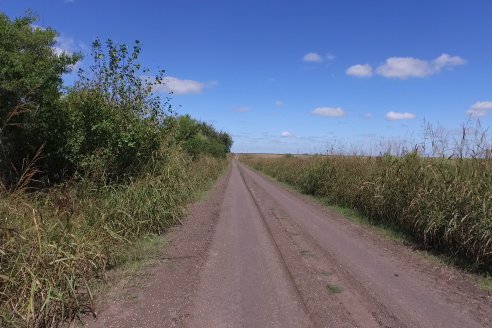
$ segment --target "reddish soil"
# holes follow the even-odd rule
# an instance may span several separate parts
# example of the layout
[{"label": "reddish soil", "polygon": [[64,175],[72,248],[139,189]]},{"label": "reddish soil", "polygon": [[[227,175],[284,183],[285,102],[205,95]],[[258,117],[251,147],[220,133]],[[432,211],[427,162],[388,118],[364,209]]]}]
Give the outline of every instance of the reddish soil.
[{"label": "reddish soil", "polygon": [[[385,239],[365,228],[354,224],[307,198],[289,190],[234,161],[229,173],[221,179],[210,193],[208,199],[191,206],[189,216],[184,223],[165,236],[169,243],[162,256],[167,261],[150,268],[146,280],[124,292],[132,297],[106,303],[96,321],[85,322],[90,327],[488,327],[492,326],[492,307],[489,295],[475,287],[472,279],[458,270],[440,265],[424,258],[404,245]],[[123,292],[114,290],[106,299]]]}]

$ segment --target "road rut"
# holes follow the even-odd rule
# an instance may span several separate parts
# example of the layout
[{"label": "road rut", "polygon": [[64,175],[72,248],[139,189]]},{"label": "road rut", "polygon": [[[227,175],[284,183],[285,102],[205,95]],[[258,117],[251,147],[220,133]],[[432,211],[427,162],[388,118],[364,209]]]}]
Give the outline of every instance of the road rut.
[{"label": "road rut", "polygon": [[194,309],[191,312],[191,318],[187,325],[193,327],[307,327],[311,324],[305,308],[273,239],[255,202],[243,181],[235,162],[234,162],[216,230],[216,236],[209,252],[209,258],[203,270]]}]

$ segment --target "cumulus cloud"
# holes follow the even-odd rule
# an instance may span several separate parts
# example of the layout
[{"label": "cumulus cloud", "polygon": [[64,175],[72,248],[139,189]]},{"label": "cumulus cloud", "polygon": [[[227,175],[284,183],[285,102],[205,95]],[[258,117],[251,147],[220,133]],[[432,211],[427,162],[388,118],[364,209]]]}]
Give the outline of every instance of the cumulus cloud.
[{"label": "cumulus cloud", "polygon": [[[168,76],[163,79],[163,83],[159,84],[160,85],[155,86],[155,91],[165,92],[172,93],[176,95],[201,94],[204,90],[207,85],[204,83],[192,80],[186,79],[180,79],[172,76]],[[216,84],[216,82],[213,82],[212,86]]]},{"label": "cumulus cloud", "polygon": [[338,107],[337,108],[331,107],[319,107],[314,109],[311,113],[315,115],[333,117],[342,117],[346,115],[345,111],[342,108]]},{"label": "cumulus cloud", "polygon": [[406,79],[414,77],[420,78],[436,74],[446,68],[453,68],[451,67],[462,65],[466,63],[464,59],[458,56],[451,56],[447,54],[443,54],[432,61],[428,61],[410,57],[392,57],[387,59],[385,63],[381,65],[376,69],[376,73],[387,78],[393,78]]},{"label": "cumulus cloud", "polygon": [[278,107],[282,107],[284,106],[284,102],[280,100],[276,100],[275,102],[275,106]]},{"label": "cumulus cloud", "polygon": [[350,67],[346,70],[346,74],[350,76],[361,77],[371,77],[373,73],[373,69],[372,69],[371,65],[366,64],[364,65],[358,64]]},{"label": "cumulus cloud", "polygon": [[373,114],[369,112],[365,113],[364,112],[363,116],[365,119],[369,119],[372,118]]},{"label": "cumulus cloud", "polygon": [[492,101],[479,101],[481,102],[477,102],[470,107],[467,111],[467,114],[474,117],[482,117],[489,113],[488,112],[492,110]]},{"label": "cumulus cloud", "polygon": [[416,115],[411,113],[406,113],[408,112],[403,113],[395,112],[391,111],[386,114],[386,119],[390,121],[401,120],[407,120],[416,118]]},{"label": "cumulus cloud", "polygon": [[245,106],[240,106],[242,107],[238,107],[234,109],[234,111],[239,113],[243,113],[251,111],[251,109],[250,108]]},{"label": "cumulus cloud", "polygon": [[433,62],[435,69],[441,70],[442,68],[463,65],[467,62],[462,57],[456,56],[451,56],[447,54],[442,54],[442,55],[435,59]]},{"label": "cumulus cloud", "polygon": [[323,62],[323,58],[318,54],[313,52],[311,52],[304,55],[303,60],[305,62]]},{"label": "cumulus cloud", "polygon": [[291,132],[285,131],[281,133],[280,136],[280,137],[285,138],[291,138],[295,137]]}]

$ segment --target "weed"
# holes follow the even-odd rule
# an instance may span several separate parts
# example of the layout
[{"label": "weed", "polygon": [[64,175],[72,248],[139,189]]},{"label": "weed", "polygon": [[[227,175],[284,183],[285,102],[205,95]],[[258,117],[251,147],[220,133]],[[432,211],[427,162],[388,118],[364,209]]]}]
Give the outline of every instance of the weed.
[{"label": "weed", "polygon": [[342,292],[343,290],[343,288],[334,284],[327,284],[326,287],[329,292],[333,294],[338,294]]},{"label": "weed", "polygon": [[310,257],[314,256],[314,253],[312,251],[308,250],[301,250],[300,252],[302,256]]},{"label": "weed", "polygon": [[492,292],[492,276],[486,275],[488,276],[481,278],[479,284],[479,288],[490,293]]}]

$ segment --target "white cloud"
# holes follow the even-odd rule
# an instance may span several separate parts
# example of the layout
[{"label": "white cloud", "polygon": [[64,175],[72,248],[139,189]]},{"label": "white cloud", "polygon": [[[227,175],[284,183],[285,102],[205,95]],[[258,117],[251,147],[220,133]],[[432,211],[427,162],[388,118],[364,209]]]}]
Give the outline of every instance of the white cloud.
[{"label": "white cloud", "polygon": [[364,118],[368,119],[372,118],[373,114],[369,112],[368,113],[364,113],[363,116]]},{"label": "white cloud", "polygon": [[240,107],[238,107],[234,109],[235,112],[242,113],[251,111],[252,110],[248,107],[244,106]]},{"label": "white cloud", "polygon": [[303,60],[303,61],[308,62],[323,62],[323,59],[319,54],[311,52],[304,55]]},{"label": "white cloud", "polygon": [[275,102],[275,106],[278,107],[282,107],[284,106],[284,102],[280,100],[276,100]]},{"label": "white cloud", "polygon": [[464,59],[458,56],[451,56],[447,54],[443,54],[432,61],[427,61],[410,57],[392,57],[387,59],[385,63],[379,66],[376,71],[376,73],[384,77],[391,78],[408,79],[406,78],[416,77],[420,78],[436,74],[446,68],[453,68],[451,67],[462,65],[466,63]]},{"label": "white cloud", "polygon": [[[180,79],[172,76],[168,76],[164,78],[163,83],[154,87],[155,91],[165,92],[172,93],[176,95],[201,94],[204,90],[207,85],[204,83],[192,80],[184,79]],[[207,86],[212,86],[216,85],[216,82],[213,82]]]},{"label": "white cloud", "polygon": [[323,116],[336,117],[341,117],[346,115],[345,111],[341,108],[339,107],[335,108],[331,107],[319,107],[314,109],[311,113],[315,115]]},{"label": "white cloud", "polygon": [[456,56],[451,56],[447,54],[443,54],[437,58],[433,61],[434,67],[439,70],[447,66],[449,67],[463,65],[467,62],[462,57]]},{"label": "white cloud", "polygon": [[401,120],[405,120],[412,119],[416,118],[416,115],[411,113],[406,113],[408,112],[403,113],[395,112],[391,111],[386,114],[386,119],[390,121]]},{"label": "white cloud", "polygon": [[422,77],[427,76],[431,74],[431,70],[428,62],[421,60],[409,57],[393,57],[387,59],[385,64],[378,67],[376,71],[379,75],[389,78],[398,78],[405,79],[411,77]]},{"label": "white cloud", "polygon": [[281,133],[280,136],[280,137],[285,138],[291,138],[295,137],[291,132],[285,131]]},{"label": "white cloud", "polygon": [[467,114],[474,117],[481,117],[485,116],[488,112],[492,110],[492,101],[479,101],[481,102],[477,102],[470,107],[467,111]]},{"label": "white cloud", "polygon": [[346,74],[351,76],[360,77],[371,77],[373,73],[373,70],[371,66],[367,64],[363,65],[359,64],[350,67],[346,70]]}]

